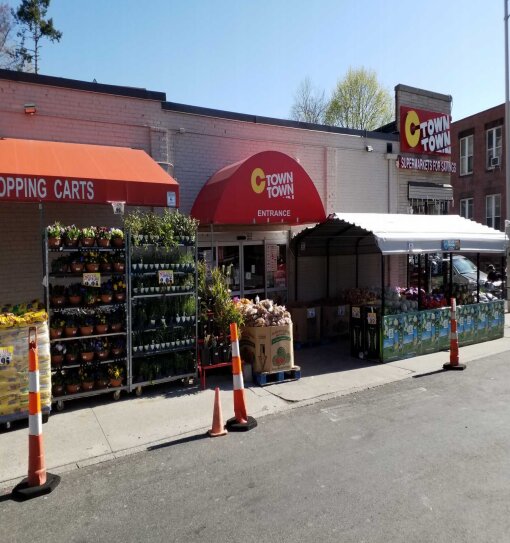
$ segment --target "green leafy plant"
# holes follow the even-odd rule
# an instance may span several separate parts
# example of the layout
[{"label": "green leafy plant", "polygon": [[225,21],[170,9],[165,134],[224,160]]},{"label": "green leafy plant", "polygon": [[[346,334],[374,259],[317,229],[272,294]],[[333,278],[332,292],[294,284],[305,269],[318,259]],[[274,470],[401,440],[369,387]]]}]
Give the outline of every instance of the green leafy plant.
[{"label": "green leafy plant", "polygon": [[51,225],[48,225],[46,231],[47,229],[47,234],[49,238],[61,238],[64,232],[64,228],[62,224],[57,221]]},{"label": "green leafy plant", "polygon": [[124,239],[124,233],[122,229],[116,228],[111,228],[110,233],[111,234],[111,238],[119,238]]},{"label": "green leafy plant", "polygon": [[82,239],[85,238],[95,238],[96,234],[96,228],[92,226],[88,226],[90,227],[85,227],[81,229],[81,233],[80,235]]},{"label": "green leafy plant", "polygon": [[78,240],[80,236],[81,230],[73,224],[69,226],[65,227],[65,237],[70,241],[74,241]]}]

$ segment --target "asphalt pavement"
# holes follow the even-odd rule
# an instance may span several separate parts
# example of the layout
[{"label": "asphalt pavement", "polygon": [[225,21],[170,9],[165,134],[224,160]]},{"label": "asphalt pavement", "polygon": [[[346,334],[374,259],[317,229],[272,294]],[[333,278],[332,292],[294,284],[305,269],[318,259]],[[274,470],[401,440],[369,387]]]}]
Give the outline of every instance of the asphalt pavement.
[{"label": "asphalt pavement", "polygon": [[[66,402],[64,412],[54,412],[43,427],[47,469],[54,473],[61,474],[138,453],[171,440],[187,438],[202,434],[211,428],[215,385],[220,387],[224,420],[233,416],[232,378],[227,367],[225,372],[207,377],[207,389],[202,391],[198,385],[187,387],[158,386],[145,388],[141,398],[126,394],[116,403],[106,396]],[[443,352],[382,364],[350,357],[348,342],[341,341],[295,351],[295,361],[303,372],[300,380],[271,385],[262,388],[245,379],[247,413],[259,420],[271,414],[282,413],[301,407],[440,370],[449,359],[449,352]],[[27,474],[27,428],[25,423],[16,425],[12,430],[0,434],[0,488],[6,493]],[[510,314],[506,314],[505,338],[460,348],[460,361],[469,364],[491,353],[496,354],[510,351]]]},{"label": "asphalt pavement", "polygon": [[210,440],[202,434],[163,442],[137,454],[68,472],[52,495],[19,504],[5,496],[0,499],[2,530],[10,543],[35,540],[47,542],[132,541],[213,542],[327,542],[420,543],[509,541],[510,527],[510,404],[508,400],[510,373],[507,351],[473,361],[465,372],[438,372],[406,379],[259,418],[257,429]]}]

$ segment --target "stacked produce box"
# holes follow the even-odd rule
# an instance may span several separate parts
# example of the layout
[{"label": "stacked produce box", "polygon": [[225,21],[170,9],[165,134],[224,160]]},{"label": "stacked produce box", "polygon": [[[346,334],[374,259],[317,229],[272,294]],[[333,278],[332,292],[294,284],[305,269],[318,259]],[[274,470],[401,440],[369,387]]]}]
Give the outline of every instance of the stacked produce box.
[{"label": "stacked produce box", "polygon": [[24,304],[14,307],[4,307],[0,316],[0,423],[8,423],[16,419],[28,418],[28,350],[29,328],[34,325],[37,329],[37,342],[38,348],[41,404],[42,412],[49,413],[51,402],[51,385],[49,337],[46,312],[39,309],[39,304],[35,302],[31,304]]}]

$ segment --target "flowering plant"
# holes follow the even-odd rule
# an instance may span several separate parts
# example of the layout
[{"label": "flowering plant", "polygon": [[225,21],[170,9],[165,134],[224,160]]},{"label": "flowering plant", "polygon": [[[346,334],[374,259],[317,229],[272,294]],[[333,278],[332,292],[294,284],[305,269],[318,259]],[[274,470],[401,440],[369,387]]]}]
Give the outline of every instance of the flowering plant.
[{"label": "flowering plant", "polygon": [[124,239],[124,231],[118,228],[112,228],[110,229],[111,235],[111,237],[115,238],[115,237],[119,238]]},{"label": "flowering plant", "polygon": [[96,251],[89,251],[84,254],[85,261],[88,263],[99,263],[100,253]]},{"label": "flowering plant", "polygon": [[82,365],[78,371],[80,378],[82,382],[88,382],[93,381],[93,372],[89,369],[83,366]]},{"label": "flowering plant", "polygon": [[53,224],[47,226],[47,231],[48,237],[53,238],[60,238],[64,232],[64,228],[62,224],[58,221]]},{"label": "flowering plant", "polygon": [[65,236],[68,240],[73,241],[75,241],[79,239],[80,233],[80,229],[73,224],[73,225],[65,227]]},{"label": "flowering plant", "polygon": [[113,291],[116,292],[124,292],[126,289],[126,283],[121,279],[113,282]]},{"label": "flowering plant", "polygon": [[88,227],[85,227],[81,229],[81,238],[94,238],[96,235],[96,228],[92,226]]},{"label": "flowering plant", "polygon": [[93,350],[96,352],[100,352],[105,351],[109,349],[109,343],[107,339],[105,338],[97,338],[99,339],[92,340],[93,344]]},{"label": "flowering plant", "polygon": [[100,239],[105,239],[110,240],[112,236],[112,233],[110,228],[106,227],[98,227],[96,231],[96,237]]},{"label": "flowering plant", "polygon": [[59,342],[54,344],[51,347],[51,354],[56,355],[65,355],[66,353],[66,347],[64,343]]},{"label": "flowering plant", "polygon": [[112,379],[117,379],[115,380],[122,378],[122,377],[124,373],[124,367],[120,365],[114,364],[109,366],[108,371],[109,377]]}]

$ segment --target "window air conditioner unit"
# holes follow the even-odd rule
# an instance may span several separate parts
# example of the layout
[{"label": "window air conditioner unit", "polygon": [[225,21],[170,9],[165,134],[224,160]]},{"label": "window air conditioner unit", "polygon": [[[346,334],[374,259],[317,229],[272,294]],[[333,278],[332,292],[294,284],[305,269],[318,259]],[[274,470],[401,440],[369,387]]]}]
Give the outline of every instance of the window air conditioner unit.
[{"label": "window air conditioner unit", "polygon": [[491,157],[490,160],[490,165],[492,168],[497,167],[500,165],[500,161],[499,157],[495,156],[497,157]]}]

